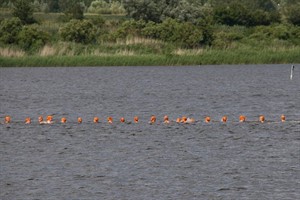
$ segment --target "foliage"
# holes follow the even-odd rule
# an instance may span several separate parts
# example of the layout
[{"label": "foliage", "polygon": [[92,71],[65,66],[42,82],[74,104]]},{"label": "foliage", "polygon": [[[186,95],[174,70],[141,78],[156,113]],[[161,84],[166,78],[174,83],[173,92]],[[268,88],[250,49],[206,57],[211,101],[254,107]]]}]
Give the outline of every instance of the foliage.
[{"label": "foliage", "polygon": [[65,14],[64,17],[60,18],[63,20],[61,21],[67,22],[71,20],[72,19],[83,19],[84,17],[85,5],[83,1],[79,0],[58,0],[56,5],[54,6],[58,6],[59,11]]},{"label": "foliage", "polygon": [[21,48],[25,50],[28,50],[35,51],[41,47],[46,44],[47,41],[49,41],[49,34],[45,32],[40,30],[37,28],[33,26],[24,26],[18,35],[18,43]]},{"label": "foliage", "polygon": [[200,19],[196,22],[196,24],[202,31],[203,37],[203,41],[202,39],[201,44],[211,46],[214,39],[213,32],[213,19],[210,17],[205,17]]},{"label": "foliage", "polygon": [[120,2],[116,1],[110,2],[112,3],[107,3],[106,1],[102,0],[97,0],[92,2],[88,9],[88,12],[92,13],[105,14],[125,14],[126,12],[126,11]]},{"label": "foliage", "polygon": [[22,28],[22,23],[20,19],[15,17],[12,18],[3,20],[0,25],[0,41],[4,43],[5,44],[10,44],[17,43],[17,37]]},{"label": "foliage", "polygon": [[292,23],[292,24],[300,26],[300,3],[299,3],[297,4],[296,4],[292,6],[287,7],[287,11],[286,14],[288,22]]},{"label": "foliage", "polygon": [[240,41],[247,36],[247,32],[245,31],[248,29],[242,26],[228,26],[222,25],[224,26],[220,26],[215,30],[214,35],[214,39],[212,43],[213,48],[222,49],[226,49],[234,46],[234,43]]},{"label": "foliage", "polygon": [[173,3],[166,1],[166,5],[161,18],[162,20],[166,18],[171,18],[176,19],[182,22],[191,21],[189,22],[194,22],[205,15],[202,6],[201,1],[189,0],[182,0],[180,1],[173,1]]},{"label": "foliage", "polygon": [[15,0],[14,3],[13,16],[17,17],[21,20],[23,24],[31,24],[36,22],[34,18],[33,17],[33,8],[31,4],[30,0]]},{"label": "foliage", "polygon": [[64,27],[60,29],[60,34],[61,38],[65,41],[70,41],[78,43],[83,43],[85,44],[94,42],[96,38],[96,29],[94,25],[90,21],[86,20],[71,20],[71,21],[67,23]]},{"label": "foliage", "polygon": [[114,36],[115,38],[119,38],[123,39],[127,37],[128,36],[141,36],[140,34],[142,29],[146,26],[146,22],[143,20],[135,21],[137,20],[130,20],[123,22],[121,25],[114,34],[115,34]]},{"label": "foliage", "polygon": [[203,39],[203,34],[201,30],[196,26],[189,22],[187,22],[181,23],[173,19],[169,18],[167,19],[161,23],[157,24],[149,22],[146,27],[142,30],[144,32],[142,32],[144,36],[152,38],[159,39],[163,41],[178,44],[184,47],[190,47],[188,48],[200,46],[199,45]]},{"label": "foliage", "polygon": [[291,36],[290,27],[282,24],[278,24],[280,25],[264,26],[258,26],[254,28],[253,32],[254,33],[250,35],[250,38],[255,38],[259,40],[273,40],[271,39],[287,40],[291,38]]},{"label": "foliage", "polygon": [[214,13],[214,18],[216,22],[232,26],[237,25],[249,26],[264,25],[269,25],[272,23],[281,21],[280,20],[280,16],[278,11],[272,11],[268,12],[261,9],[252,9],[251,11],[250,7],[247,7],[247,4],[243,4],[238,2],[233,1],[232,3],[227,4],[223,4],[219,6],[216,7]]},{"label": "foliage", "polygon": [[136,20],[140,20],[141,19],[147,21],[160,22],[161,20],[161,16],[166,5],[164,0],[132,0],[130,1],[126,1],[124,5],[125,8],[129,16]]}]

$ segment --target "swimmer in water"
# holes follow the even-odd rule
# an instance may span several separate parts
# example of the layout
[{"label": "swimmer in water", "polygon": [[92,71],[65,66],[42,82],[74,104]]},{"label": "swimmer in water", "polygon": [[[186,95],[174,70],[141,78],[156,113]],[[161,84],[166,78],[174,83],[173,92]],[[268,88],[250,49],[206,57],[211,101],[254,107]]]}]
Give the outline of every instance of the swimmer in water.
[{"label": "swimmer in water", "polygon": [[94,117],[93,121],[94,123],[98,123],[99,122],[99,118],[98,117]]},{"label": "swimmer in water", "polygon": [[7,124],[11,123],[11,117],[10,116],[6,116],[5,119],[5,124]]},{"label": "swimmer in water", "polygon": [[68,120],[64,117],[62,118],[61,119],[61,123],[66,123],[67,121]]},{"label": "swimmer in water", "polygon": [[135,116],[134,119],[134,123],[138,123],[139,121],[139,120],[138,116]]},{"label": "swimmer in water", "polygon": [[265,122],[265,117],[262,115],[260,117],[259,115],[259,120],[262,124],[263,123]]},{"label": "swimmer in water", "polygon": [[242,114],[239,118],[239,122],[245,122],[246,121],[246,117],[243,115]]},{"label": "swimmer in water", "polygon": [[227,122],[227,116],[223,116],[221,120],[224,124],[225,123]]},{"label": "swimmer in water", "polygon": [[28,116],[25,120],[25,124],[31,124],[31,118],[29,117]]},{"label": "swimmer in water", "polygon": [[164,117],[164,124],[169,124],[170,123],[169,118],[166,114]]},{"label": "swimmer in water", "polygon": [[109,124],[112,124],[113,122],[113,118],[112,117],[108,117],[107,120]]},{"label": "swimmer in water", "polygon": [[152,115],[150,119],[149,124],[154,124],[156,121],[156,116]]},{"label": "swimmer in water", "polygon": [[211,121],[211,119],[208,115],[205,119],[206,124],[207,123],[210,123]]}]

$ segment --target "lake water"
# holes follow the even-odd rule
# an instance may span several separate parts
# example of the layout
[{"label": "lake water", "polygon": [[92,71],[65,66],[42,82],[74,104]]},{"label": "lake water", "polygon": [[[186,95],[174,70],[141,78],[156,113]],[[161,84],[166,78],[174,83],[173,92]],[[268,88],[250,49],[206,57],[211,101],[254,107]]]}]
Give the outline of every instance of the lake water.
[{"label": "lake water", "polygon": [[[137,67],[15,68],[0,68],[0,199],[170,199],[292,199],[298,199],[300,194],[300,67],[296,66],[293,80],[289,79],[291,65],[236,65],[230,66]],[[184,115],[195,118],[197,122],[189,125],[172,123],[167,125],[161,123],[164,115],[169,115],[171,121]],[[47,116],[54,115],[55,125],[37,125],[37,119],[39,115]],[[121,116],[130,122],[136,114],[140,119],[139,124],[122,124],[118,122]],[[13,121],[10,125],[2,124],[5,115],[10,115]],[[157,115],[158,123],[151,125],[147,123],[152,115]],[[247,115],[247,123],[237,123],[240,114]],[[263,124],[256,122],[261,114],[265,115],[267,122]],[[223,115],[228,115],[228,123],[224,124],[218,122]],[[203,122],[205,116],[210,116],[215,122],[208,124]],[[22,123],[26,117],[31,117],[33,121],[29,126]],[[60,117],[67,117],[68,123],[63,125],[59,123]],[[111,116],[115,119],[112,125],[106,123],[107,116]],[[280,119],[281,114],[286,114],[287,122],[281,124]],[[92,120],[95,115],[100,118],[100,124],[93,124]],[[76,124],[77,117],[83,117],[83,124]]]}]

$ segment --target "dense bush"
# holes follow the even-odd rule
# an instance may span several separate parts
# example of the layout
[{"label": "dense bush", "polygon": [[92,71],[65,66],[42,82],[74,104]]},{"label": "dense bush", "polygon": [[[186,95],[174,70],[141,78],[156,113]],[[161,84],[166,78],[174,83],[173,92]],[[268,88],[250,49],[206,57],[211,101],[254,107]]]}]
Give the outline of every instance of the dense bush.
[{"label": "dense bush", "polygon": [[166,7],[166,5],[165,1],[157,0],[131,0],[125,2],[124,6],[129,16],[136,20],[140,20],[141,19],[146,21],[161,22],[161,17],[163,12]]},{"label": "dense bush", "polygon": [[163,10],[162,15],[160,19],[163,20],[167,18],[171,18],[176,19],[181,22],[191,22],[195,23],[198,19],[203,17],[204,15],[205,17],[204,9],[202,5],[201,1],[193,0],[183,0],[179,1],[173,1],[173,3],[170,3],[166,2],[166,6]]},{"label": "dense bush", "polygon": [[296,25],[300,26],[300,3],[297,4],[292,6],[290,6],[288,7],[286,12],[287,20],[291,23],[295,25]]},{"label": "dense bush", "polygon": [[17,42],[17,37],[22,28],[22,23],[20,19],[15,17],[7,19],[6,19],[1,22],[0,27],[0,41],[4,43],[5,44],[12,44]]},{"label": "dense bush", "polygon": [[167,18],[169,19],[167,19],[161,23],[156,24],[154,23],[148,23],[146,27],[142,30],[142,32],[144,36],[162,40],[162,41],[174,43],[182,46],[183,47],[196,47],[200,45],[202,40],[203,40],[203,34],[201,30],[196,26],[189,22],[181,23],[173,19]]},{"label": "dense bush", "polygon": [[12,4],[14,4],[13,15],[13,16],[17,17],[21,20],[23,24],[31,24],[36,22],[36,21],[33,17],[33,12],[34,10],[30,0],[17,0]]},{"label": "dense bush", "polygon": [[67,23],[64,27],[60,29],[60,35],[63,40],[68,41],[74,42],[88,44],[86,43],[91,43],[95,42],[96,38],[96,29],[94,25],[90,21],[86,20],[71,20],[71,21]]},{"label": "dense bush", "polygon": [[214,18],[217,23],[223,24],[231,26],[237,25],[248,26],[266,25],[270,25],[271,23],[280,22],[280,15],[278,11],[271,11],[269,12],[259,9],[252,10],[247,7],[243,3],[234,2],[233,3],[221,5],[216,7],[214,11]]},{"label": "dense bush", "polygon": [[282,24],[277,24],[279,25],[265,26],[258,26],[254,28],[253,34],[250,35],[250,38],[254,38],[258,40],[264,40],[273,39],[286,40],[290,39],[291,35],[291,31],[290,33],[291,28],[287,26]]},{"label": "dense bush", "polygon": [[139,21],[133,20],[128,20],[124,22],[123,22],[120,27],[119,27],[115,33],[114,33],[116,38],[126,38],[128,36],[141,36],[141,30],[146,26],[146,22],[143,20],[137,20]]},{"label": "dense bush", "polygon": [[243,38],[247,37],[247,32],[248,28],[246,28],[243,26],[228,26],[222,25],[224,26],[220,26],[214,30],[214,39],[212,43],[212,44],[214,48],[218,48],[225,49],[230,47],[235,43],[242,40]]},{"label": "dense bush", "polygon": [[225,24],[230,26],[237,25],[248,25],[248,21],[250,17],[248,11],[242,4],[238,3],[233,3],[229,5],[222,5],[220,6],[215,8],[214,14],[214,18],[217,23]]},{"label": "dense bush", "polygon": [[92,2],[88,9],[88,12],[92,13],[105,14],[125,14],[126,12],[126,11],[120,2],[116,2],[114,1],[110,3],[105,2],[107,1],[101,0],[97,0]]},{"label": "dense bush", "polygon": [[48,41],[50,37],[48,33],[44,32],[33,26],[24,26],[18,35],[18,43],[21,48],[25,50],[35,51],[36,50],[45,45],[47,41]]}]

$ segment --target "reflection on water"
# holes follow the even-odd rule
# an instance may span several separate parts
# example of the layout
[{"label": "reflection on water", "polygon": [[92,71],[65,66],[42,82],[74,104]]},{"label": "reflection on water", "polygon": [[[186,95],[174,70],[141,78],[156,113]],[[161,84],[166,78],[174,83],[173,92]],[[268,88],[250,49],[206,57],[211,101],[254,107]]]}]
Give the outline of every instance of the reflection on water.
[{"label": "reflection on water", "polygon": [[[295,69],[293,80],[289,79],[290,65],[212,66],[188,67],[113,67],[91,68],[0,68],[0,114],[1,120],[7,115],[11,115],[13,121],[19,121],[10,125],[0,125],[0,199],[165,199],[295,199],[299,196],[300,162],[300,122],[277,123],[234,123],[242,113],[251,121],[257,120],[259,115],[264,114],[267,121],[280,121],[280,114],[285,114],[288,120],[300,120],[299,112],[300,108],[300,70]],[[189,116],[201,121],[192,125],[177,124],[173,123],[166,125],[162,124],[148,125],[151,114],[155,114],[160,122],[166,114],[173,120],[184,115]],[[68,123],[63,125],[59,123],[41,126],[36,124],[38,116],[52,114],[57,120],[63,116],[68,119]],[[116,122],[121,116],[131,121],[135,115],[140,116],[140,123],[136,124],[104,123],[107,116],[113,116]],[[216,123],[206,124],[202,122],[205,116],[211,116],[213,120],[219,120],[223,115],[227,115],[229,124]],[[29,126],[21,123],[28,116],[34,120]],[[99,116],[101,122],[97,124],[90,123],[94,116]],[[83,124],[75,123],[79,116],[83,118]]]}]

